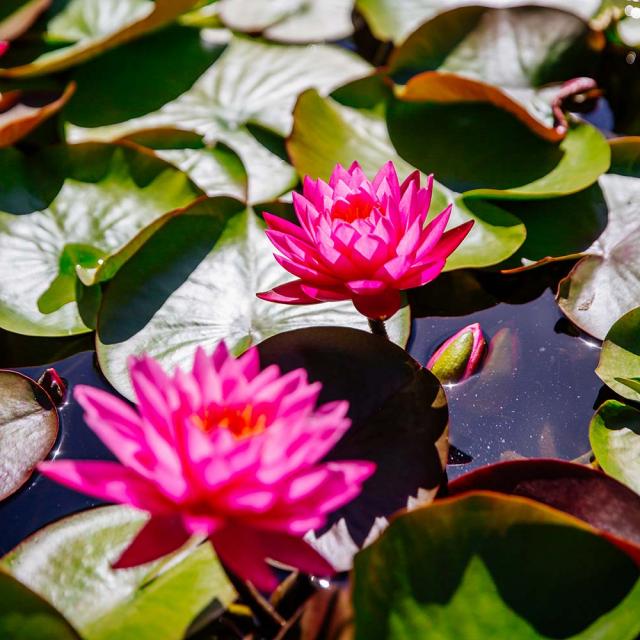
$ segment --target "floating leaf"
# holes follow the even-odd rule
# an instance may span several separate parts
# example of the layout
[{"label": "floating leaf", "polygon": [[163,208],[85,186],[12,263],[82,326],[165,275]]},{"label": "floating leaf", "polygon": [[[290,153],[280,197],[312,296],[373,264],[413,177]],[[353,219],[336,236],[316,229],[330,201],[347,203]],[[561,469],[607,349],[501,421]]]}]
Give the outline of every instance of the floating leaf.
[{"label": "floating leaf", "polygon": [[167,559],[126,570],[115,570],[110,567],[148,519],[147,514],[125,506],[109,506],[86,511],[59,521],[41,530],[26,540],[2,559],[2,566],[15,577],[53,604],[80,630],[85,640],[106,640],[114,638],[135,638],[139,640],[182,640],[186,629],[198,613],[215,598],[225,607],[235,598],[235,593],[208,544],[189,549]]},{"label": "floating leaf", "polygon": [[58,92],[28,91],[14,90],[0,94],[0,147],[10,146],[24,137],[46,120],[61,110],[70,99],[75,89],[75,84],[70,84],[62,93]]},{"label": "floating leaf", "polygon": [[585,253],[586,257],[582,258],[558,287],[558,301],[562,310],[575,324],[596,338],[603,339],[616,320],[637,306],[640,299],[640,217],[639,212],[640,192],[640,138],[622,138],[610,142],[612,154],[612,165],[609,172],[598,180],[608,206],[608,224],[604,232]]},{"label": "floating leaf", "polygon": [[349,37],[353,31],[351,16],[354,0],[267,0],[220,0],[219,5],[219,15],[224,24],[232,30],[248,33],[260,33],[269,40],[293,43],[302,43],[335,40]]},{"label": "floating leaf", "polygon": [[496,86],[517,91],[587,74],[594,55],[589,56],[588,38],[591,34],[587,23],[573,14],[546,7],[534,6],[495,8],[484,6],[467,6],[440,13],[413,33],[391,55],[389,66],[392,73],[414,74],[425,70],[438,70],[466,76]]},{"label": "floating leaf", "polygon": [[281,333],[258,345],[262,366],[276,364],[285,372],[301,367],[307,371],[310,380],[319,380],[323,384],[319,403],[347,399],[352,426],[325,459],[332,460],[366,459],[377,463],[376,473],[365,483],[361,496],[331,515],[331,523],[345,518],[348,529],[358,545],[362,544],[379,517],[386,517],[407,504],[407,498],[424,489],[438,489],[447,455],[447,435],[448,413],[446,400],[442,387],[435,376],[423,368],[402,349],[383,338],[361,331],[340,327],[319,327]]},{"label": "floating leaf", "polygon": [[81,640],[80,637],[63,616],[48,603],[12,577],[0,571],[0,637],[10,640]]},{"label": "floating leaf", "polygon": [[[364,15],[377,38],[384,40],[392,40],[397,43],[402,41],[418,27],[435,16],[440,12],[469,4],[466,0],[356,0],[356,7]],[[535,5],[557,8],[575,13],[585,19],[591,18],[600,7],[600,0],[582,0],[578,3],[573,0],[536,0]],[[518,4],[530,5],[530,2],[517,3],[510,0],[484,0],[481,5],[489,7],[498,7],[511,6]]]},{"label": "floating leaf", "polygon": [[[393,161],[400,176],[405,177],[415,169],[398,157],[389,140],[387,129],[383,118],[375,112],[355,109],[343,106],[329,98],[323,98],[313,91],[309,91],[300,96],[294,112],[294,129],[286,144],[292,161],[299,174],[328,179],[337,161],[348,167],[354,160],[358,160],[367,174],[371,177],[388,159]],[[451,227],[472,219],[476,222],[470,234],[447,262],[446,270],[467,267],[483,267],[498,263],[510,256],[524,241],[525,229],[517,218],[489,203],[468,201],[460,197],[438,184],[432,206],[432,213],[436,214],[452,200],[455,204],[450,222]]]},{"label": "floating leaf", "polygon": [[44,16],[46,27],[41,52],[33,59],[9,68],[0,69],[0,77],[21,77],[38,75],[59,71],[86,60],[106,50],[133,39],[172,21],[177,16],[194,6],[198,0],[65,0],[54,3]]},{"label": "floating leaf", "polygon": [[630,406],[614,400],[607,400],[597,411],[590,425],[590,439],[592,448],[598,463],[606,473],[640,493],[640,411]]},{"label": "floating leaf", "polygon": [[613,542],[631,554],[640,562],[640,497],[620,482],[587,466],[559,460],[527,460],[523,459],[488,465],[463,475],[448,484],[448,495],[455,496],[471,491],[492,491],[531,499],[569,514],[586,522],[600,531]]},{"label": "floating leaf", "polygon": [[633,640],[640,631],[640,620],[637,615],[640,593],[637,568],[628,556],[600,536],[588,525],[572,517],[529,500],[488,493],[473,493],[439,502],[396,518],[379,540],[356,556],[353,591],[356,640],[393,640],[434,637],[444,640],[466,638],[517,638],[523,640],[561,638]]},{"label": "floating leaf", "polygon": [[0,9],[0,40],[14,40],[27,31],[40,14],[48,8],[51,4],[52,0],[14,0],[9,2],[5,1]]},{"label": "floating leaf", "polygon": [[[577,192],[593,184],[609,166],[610,154],[606,141],[596,129],[585,123],[573,125],[559,144],[552,142],[555,132],[548,136],[537,120],[497,88],[460,76],[436,72],[426,72],[412,78],[401,92],[398,99],[391,102],[387,117],[391,140],[401,156],[420,169],[433,171],[441,182],[470,198],[531,199],[556,197]],[[518,158],[518,162],[505,163],[505,158]]]},{"label": "floating leaf", "polygon": [[[280,305],[259,300],[255,294],[287,281],[291,277],[273,258],[273,249],[264,232],[264,225],[252,211],[244,209],[244,205],[230,199],[218,198],[201,201],[182,214],[165,218],[162,225],[120,270],[106,291],[99,317],[97,351],[104,374],[121,393],[131,396],[126,361],[130,354],[146,353],[159,359],[165,368],[190,364],[196,347],[200,345],[210,350],[223,338],[232,349],[241,350],[270,336],[294,328],[322,325],[343,325],[366,328],[367,320],[357,312],[350,301],[312,305]],[[405,345],[409,330],[409,310],[405,307],[388,324],[392,339]]]},{"label": "floating leaf", "polygon": [[0,151],[2,193],[0,201],[0,327],[29,335],[53,336],[84,332],[88,330],[78,314],[76,303],[77,267],[94,268],[133,238],[140,230],[167,211],[185,205],[202,194],[183,173],[147,152],[123,145],[86,144],[48,148],[33,157],[27,157],[12,149]]},{"label": "floating leaf", "polygon": [[17,372],[0,370],[0,501],[15,492],[28,480],[37,464],[48,456],[57,438],[58,432],[58,417],[57,412],[50,398],[38,384]]},{"label": "floating leaf", "polygon": [[194,131],[204,137],[206,143],[222,142],[240,156],[249,177],[249,202],[268,201],[293,188],[296,183],[295,171],[288,163],[260,142],[263,137],[257,127],[278,136],[287,135],[291,128],[293,106],[298,95],[311,86],[325,93],[342,84],[366,74],[370,67],[351,53],[323,45],[304,47],[274,45],[235,37],[222,56],[195,83],[191,89],[153,113],[109,126],[86,129],[70,126],[69,135],[72,140],[119,138],[141,130],[170,127]]},{"label": "floating leaf", "polygon": [[631,400],[640,401],[640,381],[636,378],[640,377],[640,307],[627,313],[614,323],[607,335],[603,344],[600,359],[596,373],[605,383],[617,393]]}]

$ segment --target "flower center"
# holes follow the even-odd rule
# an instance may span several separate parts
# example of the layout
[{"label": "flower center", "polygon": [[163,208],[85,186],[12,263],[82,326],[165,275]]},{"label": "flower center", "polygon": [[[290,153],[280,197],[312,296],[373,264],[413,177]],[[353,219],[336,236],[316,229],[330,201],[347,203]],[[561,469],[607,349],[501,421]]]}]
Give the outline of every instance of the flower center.
[{"label": "flower center", "polygon": [[374,209],[380,211],[380,204],[364,192],[356,192],[348,195],[335,201],[331,211],[331,216],[335,219],[341,219],[351,223],[358,219],[367,219]]},{"label": "flower center", "polygon": [[267,418],[265,414],[257,411],[252,404],[238,406],[211,406],[206,409],[203,416],[199,415],[193,417],[195,424],[206,433],[218,428],[228,429],[238,440],[261,434],[267,427]]}]

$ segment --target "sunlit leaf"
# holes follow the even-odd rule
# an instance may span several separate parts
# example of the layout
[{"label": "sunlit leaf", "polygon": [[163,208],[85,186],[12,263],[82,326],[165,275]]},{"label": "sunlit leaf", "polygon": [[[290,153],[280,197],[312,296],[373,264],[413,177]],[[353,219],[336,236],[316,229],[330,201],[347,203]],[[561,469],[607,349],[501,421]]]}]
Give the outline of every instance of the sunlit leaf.
[{"label": "sunlit leaf", "polygon": [[41,462],[50,453],[58,434],[58,419],[57,412],[50,398],[37,383],[16,372],[0,370],[0,501],[19,489],[30,477],[37,463]]}]

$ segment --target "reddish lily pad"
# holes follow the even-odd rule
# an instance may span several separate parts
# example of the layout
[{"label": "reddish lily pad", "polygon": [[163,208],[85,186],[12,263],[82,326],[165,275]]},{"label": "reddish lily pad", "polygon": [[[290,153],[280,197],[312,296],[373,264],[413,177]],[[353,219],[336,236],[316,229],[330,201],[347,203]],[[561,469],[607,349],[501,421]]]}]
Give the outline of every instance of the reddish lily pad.
[{"label": "reddish lily pad", "polygon": [[22,374],[12,371],[0,370],[0,501],[15,492],[28,481],[37,464],[46,458],[55,443],[58,433],[58,414],[52,401],[42,387]]}]

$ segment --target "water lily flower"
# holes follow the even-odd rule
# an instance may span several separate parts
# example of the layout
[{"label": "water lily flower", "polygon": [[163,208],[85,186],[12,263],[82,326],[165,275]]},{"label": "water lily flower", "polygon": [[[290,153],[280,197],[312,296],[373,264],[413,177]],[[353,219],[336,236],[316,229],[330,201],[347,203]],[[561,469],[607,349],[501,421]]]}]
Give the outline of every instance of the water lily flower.
[{"label": "water lily flower", "polygon": [[468,378],[476,372],[480,366],[486,349],[486,342],[479,323],[473,323],[461,329],[443,343],[435,352],[427,363],[426,368],[432,371],[443,384],[460,382]]},{"label": "water lily flower", "polygon": [[9,42],[5,40],[0,40],[0,56],[4,55],[8,49],[9,47]]},{"label": "water lily flower", "polygon": [[434,181],[430,176],[426,187],[420,188],[420,172],[413,172],[401,185],[393,162],[386,162],[372,181],[368,180],[358,163],[354,162],[347,171],[338,163],[328,182],[304,178],[303,194],[293,193],[293,204],[300,226],[265,212],[264,217],[268,227],[267,235],[280,254],[275,254],[275,260],[298,279],[257,295],[264,300],[288,304],[310,304],[328,301],[351,300],[362,314],[373,320],[387,320],[401,307],[401,291],[424,285],[440,274],[448,257],[466,237],[472,225],[471,221],[445,232],[451,213],[451,205],[426,225]]},{"label": "water lily flower", "polygon": [[84,409],[86,422],[116,456],[119,462],[61,460],[38,465],[43,474],[69,487],[107,501],[128,504],[151,513],[151,518],[114,566],[124,568],[148,562],[180,548],[192,535],[208,536],[224,564],[237,575],[268,591],[277,584],[264,559],[269,558],[317,575],[331,575],[332,567],[301,539],[305,533],[324,524],[327,514],[358,496],[363,482],[374,472],[375,464],[358,461],[318,463],[350,426],[345,400],[315,407],[322,384],[309,382],[303,368],[282,374],[276,365],[260,369],[257,349],[252,349],[236,360],[222,342],[210,357],[198,349],[191,373],[177,369],[170,377],[152,357],[130,360],[130,376],[137,400],[137,411],[118,398],[102,390],[80,385],[74,395]]}]

